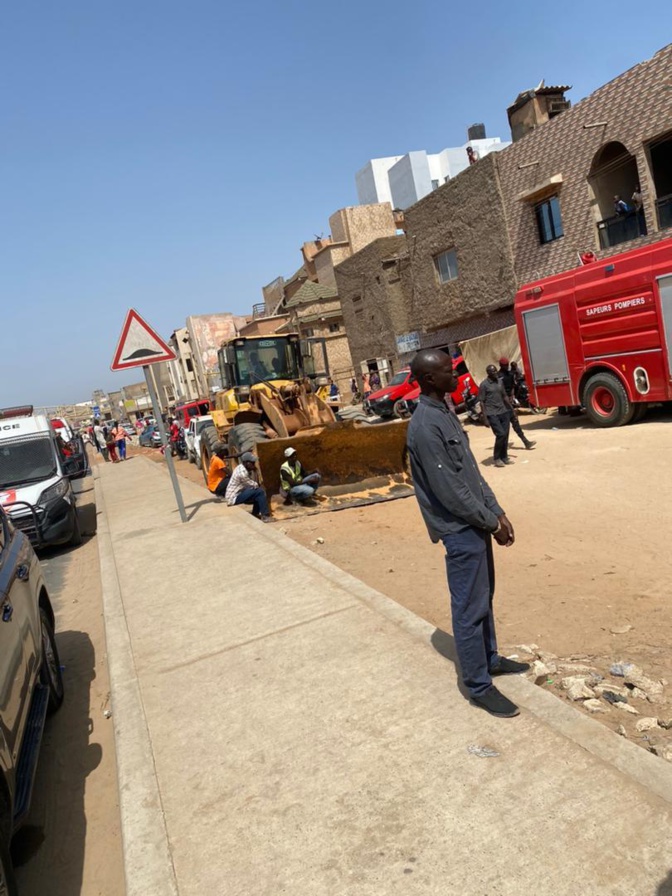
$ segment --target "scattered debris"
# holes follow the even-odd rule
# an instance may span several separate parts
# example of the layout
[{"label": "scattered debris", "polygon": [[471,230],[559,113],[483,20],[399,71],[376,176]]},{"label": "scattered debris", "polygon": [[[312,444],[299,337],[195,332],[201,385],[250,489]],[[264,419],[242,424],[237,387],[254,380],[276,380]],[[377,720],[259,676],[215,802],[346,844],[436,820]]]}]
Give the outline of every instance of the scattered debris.
[{"label": "scattered debris", "polygon": [[611,666],[609,670],[610,674],[617,677],[624,677],[627,673],[634,665],[630,663],[616,663]]},{"label": "scattered debris", "polygon": [[633,626],[629,624],[625,624],[610,628],[610,632],[617,635],[624,634],[632,630]]},{"label": "scattered debris", "polygon": [[669,762],[672,762],[672,745],[668,743],[664,744],[651,745],[650,749],[651,752]]},{"label": "scattered debris", "polygon": [[529,677],[535,684],[539,685],[545,683],[556,670],[555,666],[548,666],[540,660],[535,660],[531,665]]},{"label": "scattered debris", "polygon": [[638,732],[644,732],[659,727],[657,718],[649,717],[644,717],[636,722],[635,727]]},{"label": "scattered debris", "polygon": [[639,714],[638,710],[628,703],[619,702],[614,704],[616,708],[620,709],[631,714]]},{"label": "scattered debris", "polygon": [[639,688],[635,687],[629,690],[629,694],[633,697],[638,699],[647,700],[648,698],[647,694]]},{"label": "scattered debris", "polygon": [[592,674],[596,673],[595,667],[579,663],[560,663],[557,668],[564,672],[572,672],[578,674],[582,673],[587,674]]},{"label": "scattered debris", "polygon": [[324,544],[324,538],[320,536],[316,538],[316,543],[319,544]]},{"label": "scattered debris", "polygon": [[621,703],[627,703],[627,697],[623,696],[623,695],[610,690],[606,690],[602,689],[601,695],[606,701],[612,704]]},{"label": "scattered debris", "polygon": [[586,678],[583,676],[569,676],[561,679],[561,688],[566,691],[569,699],[573,701],[595,698],[595,693],[586,683]]},{"label": "scattered debris", "polygon": [[628,664],[629,667],[624,676],[626,684],[631,685],[645,692],[647,699],[660,698],[663,692],[663,684],[659,681],[655,681],[646,677],[641,669],[634,664]]},{"label": "scattered debris", "polygon": [[616,733],[621,736],[627,738],[627,732],[625,728],[622,724],[619,724],[619,725],[616,730]]},{"label": "scattered debris", "polygon": [[605,706],[603,702],[596,698],[592,698],[586,700],[583,705],[587,709],[592,713],[606,713],[610,712],[609,707]]},{"label": "scattered debris", "polygon": [[658,723],[661,728],[667,730],[672,729],[672,719],[668,720],[658,719]]},{"label": "scattered debris", "polygon": [[107,719],[111,718],[112,715],[112,711],[110,709],[106,709],[103,714],[106,719]]},{"label": "scattered debris", "polygon": [[494,758],[500,756],[499,752],[487,746],[481,746],[472,744],[467,746],[467,752],[480,758]]}]

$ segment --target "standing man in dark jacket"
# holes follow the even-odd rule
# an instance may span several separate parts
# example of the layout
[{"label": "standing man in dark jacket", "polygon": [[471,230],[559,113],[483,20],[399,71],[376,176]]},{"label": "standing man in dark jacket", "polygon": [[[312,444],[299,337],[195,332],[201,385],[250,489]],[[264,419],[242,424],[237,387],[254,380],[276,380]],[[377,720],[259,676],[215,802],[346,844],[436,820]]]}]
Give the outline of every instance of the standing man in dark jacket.
[{"label": "standing man in dark jacket", "polygon": [[498,716],[510,717],[518,715],[519,709],[492,684],[492,675],[524,672],[530,666],[498,655],[492,606],[494,591],[494,565],[492,551],[492,536],[500,545],[509,546],[514,543],[513,527],[480,473],[465,434],[456,416],[446,405],[444,397],[454,391],[457,385],[450,357],[439,350],[422,350],[413,359],[411,370],[421,389],[419,403],[408,427],[407,444],[416,496],[432,542],[441,540],[445,547],[454,639],[463,680],[475,704]]},{"label": "standing man in dark jacket", "polygon": [[515,374],[518,367],[512,364],[511,366],[507,357],[501,357],[498,375],[510,404],[509,414],[511,427],[519,437],[527,450],[533,449],[537,441],[529,440],[526,436],[519,422],[514,401],[514,394],[516,383],[516,379]]},{"label": "standing man in dark jacket", "polygon": [[479,386],[478,398],[480,403],[485,424],[490,426],[495,436],[494,453],[494,466],[499,467],[515,463],[508,455],[508,444],[512,406],[498,377],[497,367],[490,365],[486,369],[487,377]]}]

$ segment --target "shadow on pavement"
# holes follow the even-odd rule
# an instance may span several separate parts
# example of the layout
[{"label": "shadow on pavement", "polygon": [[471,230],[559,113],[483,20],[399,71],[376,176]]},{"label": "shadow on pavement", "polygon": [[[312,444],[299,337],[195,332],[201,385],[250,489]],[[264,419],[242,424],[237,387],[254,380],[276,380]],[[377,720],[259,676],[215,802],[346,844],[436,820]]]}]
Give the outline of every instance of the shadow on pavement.
[{"label": "shadow on pavement", "polygon": [[75,896],[80,896],[83,876],[84,853],[87,823],[84,808],[84,796],[87,776],[101,763],[102,747],[91,738],[95,736],[94,725],[90,715],[90,688],[95,676],[95,652],[88,634],[77,631],[66,631],[58,634],[57,639],[61,662],[64,668],[65,700],[60,710],[48,720],[45,730],[30,812],[26,823],[17,833],[12,844],[12,852],[21,896]]},{"label": "shadow on pavement", "polygon": [[214,504],[225,503],[214,497],[212,497],[191,504],[185,505],[185,509],[187,512],[187,521],[191,521],[191,519],[195,517],[201,507]]},{"label": "shadow on pavement", "polygon": [[433,633],[430,640],[433,647],[439,654],[454,664],[456,669],[458,690],[466,700],[470,700],[470,695],[462,681],[456,653],[454,639],[452,635],[442,630],[437,628]]}]

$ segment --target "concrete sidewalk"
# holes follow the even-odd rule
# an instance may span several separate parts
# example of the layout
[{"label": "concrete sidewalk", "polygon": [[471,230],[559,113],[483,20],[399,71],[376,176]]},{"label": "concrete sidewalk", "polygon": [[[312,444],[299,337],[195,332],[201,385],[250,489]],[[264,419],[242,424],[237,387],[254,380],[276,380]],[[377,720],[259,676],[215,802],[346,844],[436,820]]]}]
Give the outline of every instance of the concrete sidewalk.
[{"label": "concrete sidewalk", "polygon": [[[462,896],[659,896],[672,893],[672,766],[629,743],[521,678],[502,680],[502,689],[525,708],[517,719],[497,720],[470,705],[457,690],[451,639],[401,607],[249,515],[246,509],[215,504],[203,488],[181,480],[191,522],[180,524],[166,469],[138,456],[123,464],[96,467],[100,550],[118,763],[128,896],[275,896],[434,894]],[[480,759],[469,747],[495,749],[497,757]]]}]

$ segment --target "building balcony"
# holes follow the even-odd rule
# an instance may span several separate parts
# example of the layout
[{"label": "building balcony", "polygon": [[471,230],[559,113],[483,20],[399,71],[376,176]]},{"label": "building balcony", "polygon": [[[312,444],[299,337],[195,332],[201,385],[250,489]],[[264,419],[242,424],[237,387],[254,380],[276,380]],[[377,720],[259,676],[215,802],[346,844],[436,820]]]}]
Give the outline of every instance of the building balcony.
[{"label": "building balcony", "polygon": [[615,215],[598,222],[597,224],[601,249],[607,249],[632,240],[647,234],[646,222],[643,208],[623,215]]},{"label": "building balcony", "polygon": [[669,194],[657,200],[656,201],[656,205],[659,229],[672,228],[672,194]]}]

